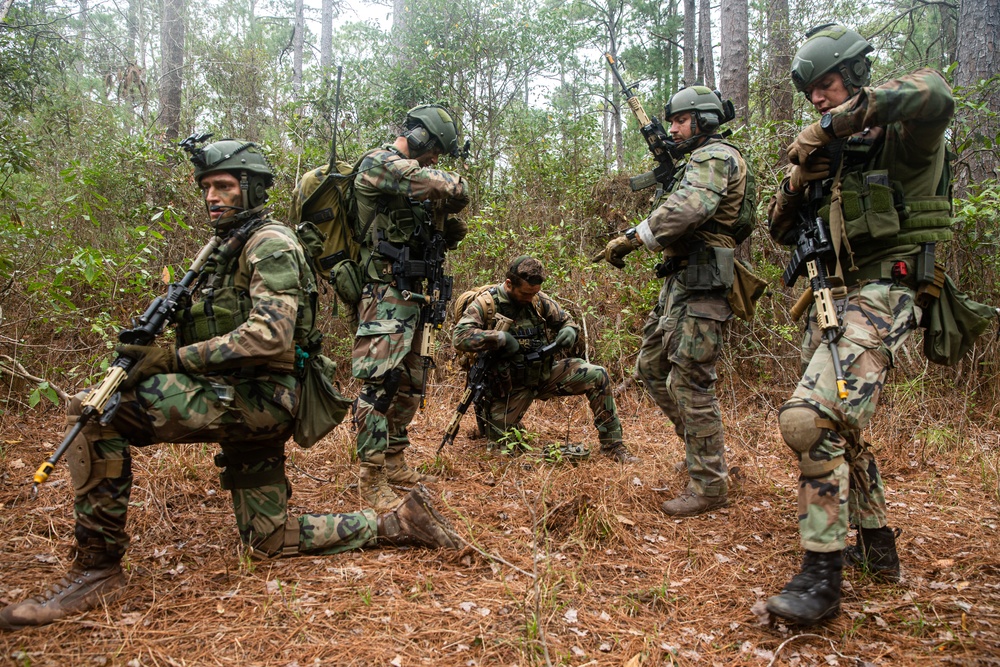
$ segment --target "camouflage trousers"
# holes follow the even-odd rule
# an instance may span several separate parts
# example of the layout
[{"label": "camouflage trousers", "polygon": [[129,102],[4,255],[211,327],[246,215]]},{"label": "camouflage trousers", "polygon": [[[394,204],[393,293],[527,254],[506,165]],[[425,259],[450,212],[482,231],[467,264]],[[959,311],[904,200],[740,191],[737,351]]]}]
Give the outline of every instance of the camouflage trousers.
[{"label": "camouflage trousers", "polygon": [[829,461],[836,464],[832,471],[818,477],[800,476],[798,498],[799,526],[802,546],[809,551],[830,552],[845,548],[849,523],[871,529],[887,525],[884,485],[874,458],[861,434],[873,415],[894,356],[917,326],[921,312],[914,302],[914,291],[904,286],[878,282],[851,290],[839,319],[846,330],[836,345],[847,382],[847,401],[839,400],[831,354],[827,345],[823,344],[814,307],[810,310],[802,347],[803,376],[787,404],[804,401],[832,422],[818,445],[798,457],[809,456],[815,461]]},{"label": "camouflage trousers", "polygon": [[715,385],[717,380],[716,366],[721,350],[726,323],[732,314],[726,297],[713,293],[692,293],[683,285],[683,271],[665,279],[657,304],[643,326],[643,338],[638,355],[636,375],[657,405],[674,424],[675,432],[684,442],[687,467],[690,478],[688,489],[701,496],[720,496],[728,493],[728,468],[725,460],[724,431]]},{"label": "camouflage trousers", "polygon": [[420,326],[420,306],[418,302],[403,299],[401,291],[391,285],[370,283],[365,286],[359,306],[359,325],[352,354],[352,375],[365,382],[356,405],[354,420],[357,430],[356,445],[359,459],[363,462],[382,452],[399,453],[409,446],[407,428],[417,411],[424,388],[424,360],[418,355],[423,335]]},{"label": "camouflage trousers", "polygon": [[603,367],[588,363],[578,357],[556,361],[547,380],[536,386],[514,387],[503,396],[489,397],[485,411],[488,438],[492,441],[497,441],[511,428],[517,425],[534,400],[544,401],[557,396],[586,395],[602,447],[622,442],[622,431],[611,389],[608,373]]},{"label": "camouflage trousers", "polygon": [[[68,459],[76,494],[74,513],[76,521],[75,533],[80,550],[120,558],[129,546],[126,518],[133,481],[130,449],[160,443],[219,442],[223,451],[216,464],[226,466],[220,477],[223,487],[230,490],[240,539],[245,544],[269,555],[290,555],[292,551],[304,553],[333,553],[362,547],[376,538],[376,516],[372,510],[347,514],[304,515],[288,521],[287,506],[291,490],[284,472],[284,444],[292,430],[297,380],[292,376],[273,376],[254,379],[167,374],[152,376],[122,396],[122,403],[110,425],[103,427],[93,419],[71,446]],[[76,395],[68,410],[70,427],[75,421],[87,392]],[[233,387],[233,401],[220,400],[221,384]],[[90,465],[82,460],[89,453]]]}]

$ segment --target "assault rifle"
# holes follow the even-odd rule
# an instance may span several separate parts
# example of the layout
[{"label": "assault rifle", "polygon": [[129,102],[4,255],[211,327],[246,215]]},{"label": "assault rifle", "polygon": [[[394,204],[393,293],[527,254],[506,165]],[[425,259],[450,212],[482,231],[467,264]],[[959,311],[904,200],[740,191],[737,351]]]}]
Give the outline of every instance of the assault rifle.
[{"label": "assault rifle", "polygon": [[[242,248],[250,234],[260,225],[261,218],[254,218],[236,230],[226,240],[214,235],[198,254],[181,280],[169,284],[166,293],[156,298],[138,319],[133,320],[131,328],[120,331],[118,337],[121,343],[127,345],[150,345],[169,323],[175,321],[177,309],[183,306],[200,287],[207,276],[201,273],[204,265],[217,250],[223,258],[230,257]],[[52,455],[44,461],[34,474],[32,495],[37,494],[37,488],[47,480],[57,463],[86,425],[97,415],[102,426],[109,426],[120,405],[121,395],[118,389],[137,360],[129,356],[119,355],[111,364],[104,379],[88,395],[82,406],[81,414],[75,424]]]},{"label": "assault rifle", "polygon": [[[497,351],[480,352],[468,372],[466,389],[451,420],[446,428],[443,438],[436,452],[438,456],[443,448],[453,442],[458,433],[462,418],[470,406],[479,403],[485,394],[488,387],[489,371],[491,365],[497,357]],[[495,314],[496,324],[493,331],[507,332],[513,320],[499,313]]]},{"label": "assault rifle", "polygon": [[[379,230],[377,252],[392,259],[392,274],[404,300],[422,302],[420,317],[422,328],[421,344],[418,354],[422,357],[425,374],[433,365],[434,348],[437,332],[441,330],[447,315],[447,302],[451,299],[453,290],[453,277],[444,274],[447,243],[444,237],[445,214],[438,204],[428,200],[419,203],[434,223],[429,231],[417,230],[423,239],[424,254],[422,259],[414,259],[408,245],[400,248],[385,240],[383,230]],[[426,279],[423,293],[412,291],[414,281]],[[424,408],[426,395],[422,390],[420,407]]]},{"label": "assault rifle", "polygon": [[817,321],[821,331],[823,340],[830,350],[837,386],[838,396],[843,402],[848,396],[846,379],[837,348],[837,343],[843,333],[843,328],[839,322],[833,296],[833,289],[826,274],[825,263],[835,257],[835,250],[826,224],[818,212],[824,196],[822,181],[809,182],[809,202],[801,211],[796,247],[782,276],[785,286],[793,287],[799,276],[808,276],[810,286],[792,309],[793,318],[797,319],[808,306],[810,299],[815,301],[817,308]]},{"label": "assault rifle", "polygon": [[653,171],[630,178],[630,186],[633,191],[643,190],[658,183],[663,191],[669,190],[676,170],[670,151],[675,145],[657,118],[648,116],[632,86],[627,85],[611,52],[606,52],[605,56],[613,74],[620,87],[628,105],[636,117],[640,125],[640,130],[657,164]]}]

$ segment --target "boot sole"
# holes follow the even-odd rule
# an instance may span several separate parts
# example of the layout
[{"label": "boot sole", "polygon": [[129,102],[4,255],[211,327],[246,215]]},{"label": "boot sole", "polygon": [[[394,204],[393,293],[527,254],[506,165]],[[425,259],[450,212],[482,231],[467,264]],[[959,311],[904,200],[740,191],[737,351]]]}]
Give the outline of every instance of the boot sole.
[{"label": "boot sole", "polygon": [[801,626],[812,626],[833,618],[839,615],[840,611],[840,603],[825,612],[817,618],[806,618],[785,610],[778,610],[774,609],[769,601],[766,605],[766,609],[771,615]]}]

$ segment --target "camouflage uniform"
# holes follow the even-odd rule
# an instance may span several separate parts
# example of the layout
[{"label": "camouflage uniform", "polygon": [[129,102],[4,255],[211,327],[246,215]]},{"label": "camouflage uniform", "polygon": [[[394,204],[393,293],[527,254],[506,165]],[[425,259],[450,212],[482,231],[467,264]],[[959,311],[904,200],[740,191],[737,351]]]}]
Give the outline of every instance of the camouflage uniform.
[{"label": "camouflage uniform", "polygon": [[686,462],[690,477],[689,491],[704,498],[727,496],[728,472],[724,455],[724,430],[715,390],[716,368],[726,324],[734,316],[727,299],[729,288],[718,282],[718,269],[711,270],[715,285],[707,284],[704,274],[690,269],[697,263],[699,271],[719,259],[714,248],[734,249],[736,240],[725,231],[738,219],[746,185],[747,165],[738,149],[719,139],[713,138],[691,152],[686,163],[678,165],[677,183],[658,203],[648,218],[635,229],[639,238],[649,250],[663,250],[665,263],[658,265],[658,274],[665,278],[656,306],[645,321],[636,372],[651,397],[674,425],[676,434],[685,442]]},{"label": "camouflage uniform", "polygon": [[[915,257],[921,250],[920,242],[935,239],[933,229],[950,226],[950,199],[944,133],[952,119],[954,104],[948,85],[937,71],[922,69],[876,88],[867,87],[830,113],[839,137],[856,131],[844,150],[842,177],[844,223],[849,244],[840,249],[840,266],[827,266],[830,275],[842,275],[848,288],[846,299],[837,302],[840,320],[845,329],[837,345],[847,381],[848,398],[840,402],[829,349],[821,340],[814,305],[809,312],[802,348],[803,377],[783,410],[804,405],[817,412],[815,423],[823,434],[809,452],[799,452],[799,523],[802,545],[808,552],[829,553],[844,549],[849,522],[870,530],[887,526],[884,488],[875,460],[861,434],[873,415],[892,360],[922,317],[915,300]],[[859,232],[860,225],[871,226],[896,215],[905,203],[892,201],[883,211],[874,210],[873,196],[859,197],[850,184],[875,170],[886,170],[890,189],[895,185],[905,199],[906,216],[894,234]],[[770,204],[770,232],[774,239],[791,246],[804,195],[788,191],[786,181]],[[829,195],[819,213],[829,221]]]},{"label": "camouflage uniform", "polygon": [[[526,362],[525,354],[548,344],[556,332],[565,327],[578,328],[571,316],[543,292],[539,292],[530,304],[520,304],[510,298],[502,283],[489,289],[494,300],[496,312],[512,319],[509,331],[519,342],[522,351],[497,360],[492,370],[491,393],[487,396],[485,413],[489,440],[496,443],[507,430],[517,425],[534,400],[547,400],[555,396],[587,395],[602,451],[611,451],[622,444],[622,434],[607,370],[578,358],[563,359],[553,362],[549,357],[534,363]],[[480,300],[476,299],[469,305],[453,331],[453,343],[456,349],[471,353],[487,352],[503,347],[504,339],[501,333],[493,330],[495,323],[486,321],[487,315]]]},{"label": "camouflage uniform", "polygon": [[[132,485],[130,446],[142,447],[163,442],[218,442],[223,452],[216,459],[223,488],[230,490],[241,541],[263,554],[272,556],[299,553],[333,553],[358,548],[375,540],[377,532],[376,515],[372,510],[354,513],[287,517],[287,502],[291,492],[284,470],[284,444],[291,433],[298,404],[298,380],[294,365],[296,345],[303,333],[312,330],[312,306],[308,302],[316,287],[301,248],[293,233],[278,222],[268,221],[251,235],[238,256],[227,262],[210,261],[205,270],[211,275],[201,303],[211,300],[214,309],[193,304],[178,317],[178,356],[187,372],[153,375],[122,395],[122,403],[110,426],[102,427],[92,419],[71,446],[68,457],[75,488],[76,537],[81,551],[119,560],[127,548],[126,517]],[[79,414],[86,391],[75,397],[69,409],[70,426]]]},{"label": "camouflage uniform", "polygon": [[[409,249],[414,259],[421,259],[431,223],[418,201],[446,202],[468,196],[467,183],[456,174],[442,170],[420,166],[417,160],[406,158],[390,145],[366,154],[361,162],[355,182],[359,219],[366,233],[362,243],[361,264],[366,280],[358,310],[359,325],[352,355],[352,375],[364,382],[356,407],[357,451],[361,462],[368,462],[381,453],[398,454],[410,445],[406,428],[416,412],[425,382],[423,361],[418,353],[422,339],[420,303],[403,299],[403,290],[422,293],[423,280],[414,278],[404,287],[392,273],[392,261],[377,251],[378,241],[383,240],[397,249]],[[454,249],[468,230],[459,219],[448,217],[445,224],[444,236],[450,247]]]}]

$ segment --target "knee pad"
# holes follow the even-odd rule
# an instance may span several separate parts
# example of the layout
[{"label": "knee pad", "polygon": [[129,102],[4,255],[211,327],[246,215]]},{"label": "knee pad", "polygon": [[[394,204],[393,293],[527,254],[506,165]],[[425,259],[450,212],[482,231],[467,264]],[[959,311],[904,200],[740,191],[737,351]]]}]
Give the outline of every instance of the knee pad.
[{"label": "knee pad", "polygon": [[[98,441],[121,437],[117,431],[109,427],[102,427],[96,419],[92,418],[81,430],[71,443],[66,453],[66,460],[75,494],[81,497],[97,487],[103,479],[117,479],[130,472],[130,461],[125,454],[118,458],[101,458],[94,447]],[[68,433],[78,422],[81,404],[80,397],[86,395],[80,394],[72,400],[69,408],[66,423]]]},{"label": "knee pad", "polygon": [[843,456],[828,457],[818,450],[826,437],[827,432],[836,426],[816,408],[809,404],[801,401],[787,402],[779,411],[779,428],[785,443],[799,456],[801,475],[811,478],[821,477],[831,472],[844,462]]},{"label": "knee pad", "polygon": [[297,518],[288,515],[284,526],[275,531],[263,539],[255,539],[248,547],[248,552],[251,559],[256,560],[294,556],[299,554],[300,527]]}]

